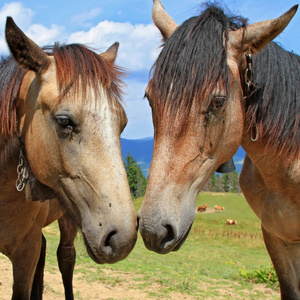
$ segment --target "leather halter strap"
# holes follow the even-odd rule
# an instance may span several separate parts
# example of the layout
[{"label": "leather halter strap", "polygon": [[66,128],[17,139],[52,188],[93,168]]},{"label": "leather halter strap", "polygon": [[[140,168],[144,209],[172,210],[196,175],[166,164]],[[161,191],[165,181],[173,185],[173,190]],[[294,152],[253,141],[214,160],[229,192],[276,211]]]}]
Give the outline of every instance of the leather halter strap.
[{"label": "leather halter strap", "polygon": [[[249,52],[245,54],[246,58],[246,63],[247,67],[245,71],[244,78],[245,84],[244,95],[244,99],[247,100],[250,98],[254,90],[254,85],[252,80],[253,78],[253,59],[252,55],[249,50]],[[253,142],[257,141],[258,137],[258,133],[256,124],[250,128],[250,137]]]}]

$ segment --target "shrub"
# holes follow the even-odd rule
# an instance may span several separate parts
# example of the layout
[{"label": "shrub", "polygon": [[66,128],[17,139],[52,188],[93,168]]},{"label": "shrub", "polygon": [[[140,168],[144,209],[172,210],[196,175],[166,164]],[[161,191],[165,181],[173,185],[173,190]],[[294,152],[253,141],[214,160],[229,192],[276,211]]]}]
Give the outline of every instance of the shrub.
[{"label": "shrub", "polygon": [[271,267],[266,267],[258,269],[251,271],[247,271],[244,266],[240,271],[239,273],[240,277],[244,278],[249,281],[255,283],[263,283],[267,284],[268,287],[278,288],[279,286],[277,275],[273,266],[272,264]]}]

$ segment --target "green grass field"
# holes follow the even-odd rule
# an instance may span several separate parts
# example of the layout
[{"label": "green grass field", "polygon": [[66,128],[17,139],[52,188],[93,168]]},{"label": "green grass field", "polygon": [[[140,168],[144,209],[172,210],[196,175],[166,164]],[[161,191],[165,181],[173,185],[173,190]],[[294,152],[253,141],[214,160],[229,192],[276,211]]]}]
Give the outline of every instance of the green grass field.
[{"label": "green grass field", "polygon": [[[271,262],[264,245],[260,229],[260,222],[248,205],[242,194],[211,195],[213,193],[200,193],[196,202],[197,207],[207,202],[209,213],[197,213],[191,232],[185,243],[179,251],[170,253],[166,255],[159,255],[146,249],[140,236],[134,249],[127,259],[114,265],[106,265],[98,266],[87,256],[80,233],[76,241],[77,256],[76,271],[82,273],[82,279],[86,281],[94,281],[99,280],[106,284],[113,286],[122,281],[122,274],[130,274],[133,282],[131,288],[138,289],[146,289],[153,284],[160,288],[148,293],[149,298],[167,297],[173,292],[192,295],[197,299],[203,299],[219,297],[224,286],[229,286],[234,295],[240,295],[240,299],[267,299],[255,290],[256,284],[250,282],[240,275],[266,268],[270,270]],[[59,236],[57,226],[54,224],[44,232],[48,242],[47,264],[49,269],[57,265],[55,254]],[[225,210],[219,213],[212,211],[215,205],[225,206]],[[234,226],[225,225],[227,219],[237,220],[238,224]],[[142,202],[141,198],[134,200],[135,209],[138,210]],[[106,270],[112,270],[117,276],[104,276]],[[274,288],[277,292],[275,297],[269,299],[279,299],[279,291]],[[250,296],[243,297],[247,290]],[[93,268],[93,272],[88,271]]]}]

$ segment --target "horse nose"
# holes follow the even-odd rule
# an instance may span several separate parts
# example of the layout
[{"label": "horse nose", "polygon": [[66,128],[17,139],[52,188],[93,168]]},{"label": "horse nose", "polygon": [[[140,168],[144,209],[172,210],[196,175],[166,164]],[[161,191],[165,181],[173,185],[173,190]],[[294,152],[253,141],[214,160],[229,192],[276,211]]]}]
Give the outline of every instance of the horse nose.
[{"label": "horse nose", "polygon": [[165,222],[163,223],[159,222],[155,222],[147,223],[141,216],[140,211],[138,214],[138,219],[139,229],[143,239],[145,245],[148,250],[151,250],[161,254],[165,254],[171,251],[175,248],[178,238],[176,227],[170,222]]},{"label": "horse nose", "polygon": [[137,237],[136,230],[136,226],[132,232],[126,228],[119,228],[111,226],[106,229],[105,234],[101,234],[101,239],[98,240],[98,243],[93,243],[93,241],[97,239],[95,235],[93,239],[87,238],[88,235],[87,232],[82,231],[83,236],[87,251],[91,258],[97,263],[103,264],[104,263],[115,263],[124,259],[127,257],[133,248],[136,242]]}]

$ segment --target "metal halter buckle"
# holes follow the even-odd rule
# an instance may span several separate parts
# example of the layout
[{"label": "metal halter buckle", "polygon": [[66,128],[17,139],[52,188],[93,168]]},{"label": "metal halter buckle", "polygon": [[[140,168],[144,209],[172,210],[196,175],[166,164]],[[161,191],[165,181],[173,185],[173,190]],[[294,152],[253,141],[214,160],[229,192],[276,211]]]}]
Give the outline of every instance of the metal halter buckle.
[{"label": "metal halter buckle", "polygon": [[245,98],[249,98],[251,94],[252,90],[253,83],[252,82],[252,61],[253,61],[251,53],[245,53],[246,57],[247,69],[246,69],[244,77],[245,77],[246,89]]},{"label": "metal halter buckle", "polygon": [[28,180],[29,176],[29,169],[28,164],[29,163],[25,162],[25,157],[24,157],[22,149],[20,151],[19,158],[19,162],[17,168],[18,178],[16,181],[16,187],[18,191],[22,191],[24,188]]},{"label": "metal halter buckle", "polygon": [[[245,82],[246,86],[245,97],[243,98],[247,99],[251,96],[253,89],[253,84],[252,80],[253,74],[252,70],[253,64],[253,60],[252,55],[249,50],[249,52],[245,54],[246,58],[247,69],[246,69],[244,77]],[[251,141],[255,142],[258,138],[258,133],[257,126],[255,125],[251,127],[250,131],[250,135]],[[255,130],[255,135],[253,132],[254,128]]]}]

